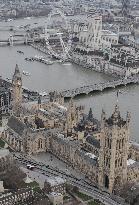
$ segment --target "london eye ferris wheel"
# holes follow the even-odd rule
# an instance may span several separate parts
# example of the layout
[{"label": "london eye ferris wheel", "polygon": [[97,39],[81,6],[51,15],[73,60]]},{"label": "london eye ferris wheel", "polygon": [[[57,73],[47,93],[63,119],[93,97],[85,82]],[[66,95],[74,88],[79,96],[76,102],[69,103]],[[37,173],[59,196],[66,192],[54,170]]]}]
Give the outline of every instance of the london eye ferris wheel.
[{"label": "london eye ferris wheel", "polygon": [[50,55],[51,53],[51,56],[56,58],[61,59],[64,61],[68,59],[70,57],[69,53],[71,48],[72,41],[72,37],[70,31],[70,24],[69,24],[65,15],[64,12],[59,9],[56,8],[52,10],[48,16],[45,27],[45,40],[46,46],[48,49]]}]

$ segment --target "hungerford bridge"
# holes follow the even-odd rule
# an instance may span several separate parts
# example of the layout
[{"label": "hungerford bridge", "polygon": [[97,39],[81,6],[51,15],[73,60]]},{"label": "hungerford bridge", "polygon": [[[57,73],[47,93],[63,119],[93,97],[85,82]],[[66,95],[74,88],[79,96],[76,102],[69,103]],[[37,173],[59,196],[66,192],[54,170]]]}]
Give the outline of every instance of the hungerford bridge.
[{"label": "hungerford bridge", "polygon": [[85,86],[73,89],[62,91],[61,94],[64,98],[72,98],[78,95],[85,94],[87,95],[88,94],[92,92],[99,91],[103,91],[104,89],[115,88],[119,86],[125,86],[131,84],[135,84],[139,83],[139,76],[135,75],[137,76],[127,77],[129,78],[124,78],[117,80],[110,81],[96,84]]}]

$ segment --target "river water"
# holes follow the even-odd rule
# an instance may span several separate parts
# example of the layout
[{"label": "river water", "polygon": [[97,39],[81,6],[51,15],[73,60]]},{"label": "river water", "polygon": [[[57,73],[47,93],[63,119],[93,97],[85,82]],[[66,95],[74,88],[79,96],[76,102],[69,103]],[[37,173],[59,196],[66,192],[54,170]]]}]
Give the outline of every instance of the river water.
[{"label": "river water", "polygon": [[[36,50],[29,46],[16,46],[10,47],[6,47],[0,47],[0,75],[5,78],[12,78],[16,63],[18,64],[21,71],[24,70],[29,72],[32,76],[23,76],[23,86],[28,88],[32,90],[43,91],[47,92],[55,90],[61,91],[61,90],[79,87],[85,85],[94,84],[100,82],[105,82],[113,78],[104,74],[93,71],[87,70],[74,64],[66,63],[65,64],[55,63],[52,65],[45,65],[41,63],[37,62],[30,62],[24,61],[25,57],[32,57],[36,55],[40,55],[45,56],[44,54]],[[125,117],[126,111],[130,111],[132,116],[131,129],[131,138],[139,142],[138,132],[139,118],[139,85],[135,85],[131,86],[128,86],[120,89],[119,99],[118,101],[122,115]],[[108,90],[102,93],[96,93],[92,95],[76,97],[75,100],[77,104],[85,105],[86,113],[89,109],[91,106],[95,117],[100,118],[102,108],[104,108],[108,116],[112,113],[115,103],[117,102],[116,95],[117,90]],[[29,20],[22,19],[10,22],[0,22],[0,28],[5,28],[10,25],[19,26],[29,24],[33,27],[36,22],[40,25],[43,25],[46,20],[45,16],[37,19],[36,18]],[[6,39],[9,35],[10,31],[0,31],[0,39]],[[25,55],[17,53],[17,50],[22,50]]]}]

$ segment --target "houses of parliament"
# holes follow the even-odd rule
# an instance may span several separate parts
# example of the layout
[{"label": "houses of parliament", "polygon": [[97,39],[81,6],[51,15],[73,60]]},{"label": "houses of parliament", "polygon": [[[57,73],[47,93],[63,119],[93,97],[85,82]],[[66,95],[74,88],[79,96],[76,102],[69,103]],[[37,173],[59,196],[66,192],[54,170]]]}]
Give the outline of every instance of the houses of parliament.
[{"label": "houses of parliament", "polygon": [[1,136],[15,151],[26,153],[31,155],[42,152],[49,152],[56,156],[64,162],[78,170],[85,175],[87,179],[100,189],[105,190],[111,193],[123,185],[129,182],[137,182],[139,179],[139,144],[130,141],[130,125],[131,117],[128,111],[124,119],[121,115],[118,104],[115,105],[114,110],[111,116],[107,118],[105,111],[102,110],[100,121],[94,118],[92,111],[92,109],[90,109],[88,114],[84,114],[84,106],[76,106],[72,98],[67,105],[64,104],[64,98],[59,94],[55,92],[47,100],[43,99],[39,95],[37,101],[30,102],[23,99],[22,90],[22,77],[17,64],[16,66],[12,81],[12,89],[11,93],[12,103],[12,113],[9,118],[6,126]]}]

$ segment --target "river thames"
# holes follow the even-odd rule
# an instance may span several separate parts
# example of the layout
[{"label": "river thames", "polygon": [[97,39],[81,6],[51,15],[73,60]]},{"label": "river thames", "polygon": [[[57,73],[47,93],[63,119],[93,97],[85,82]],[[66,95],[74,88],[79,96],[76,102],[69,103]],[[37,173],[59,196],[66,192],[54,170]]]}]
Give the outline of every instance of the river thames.
[{"label": "river thames", "polygon": [[[49,92],[50,91],[56,90],[60,91],[66,89],[74,88],[86,85],[94,84],[100,82],[105,82],[112,79],[112,77],[99,73],[89,70],[85,70],[85,69],[74,64],[66,63],[65,64],[55,63],[52,65],[47,65],[37,62],[29,62],[25,61],[25,57],[32,57],[38,55],[45,56],[44,54],[36,50],[29,46],[16,46],[10,47],[0,47],[0,75],[4,78],[12,78],[16,63],[18,64],[21,71],[27,71],[32,75],[28,76],[23,76],[23,86],[33,90]],[[125,117],[127,111],[131,112],[132,119],[131,126],[131,138],[139,142],[138,132],[139,112],[139,85],[132,85],[120,89],[119,99],[118,101],[121,112],[124,117]],[[93,109],[94,116],[100,119],[102,107],[106,112],[108,117],[112,111],[117,100],[116,97],[117,89],[114,90],[108,90],[102,93],[96,93],[92,95],[82,96],[75,98],[76,103],[84,105],[87,113],[90,107]],[[14,25],[18,26],[22,24],[24,25],[28,23],[34,25],[34,22],[39,22],[41,23],[45,21],[45,18],[37,18],[39,19],[23,20],[18,20],[11,22],[1,22],[0,26],[5,26]],[[9,35],[9,31],[0,31],[0,39],[7,38]],[[20,50],[24,52],[24,55],[17,53],[17,50]]]}]

